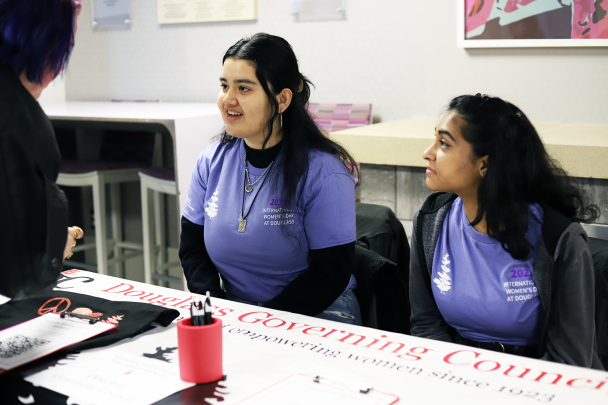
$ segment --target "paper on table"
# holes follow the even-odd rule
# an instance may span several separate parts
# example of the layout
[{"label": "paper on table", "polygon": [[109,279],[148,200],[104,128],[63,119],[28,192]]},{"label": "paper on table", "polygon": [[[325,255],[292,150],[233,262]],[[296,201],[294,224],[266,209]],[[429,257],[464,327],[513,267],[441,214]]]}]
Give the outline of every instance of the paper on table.
[{"label": "paper on table", "polygon": [[62,318],[56,313],[48,313],[44,315],[0,331],[0,369],[8,370],[42,357],[76,343],[80,342],[116,327],[117,325],[101,321],[91,324],[88,321],[76,318]]},{"label": "paper on table", "polygon": [[110,347],[96,353],[89,353],[67,364],[56,366],[29,376],[24,379],[35,385],[48,388],[74,399],[86,398],[86,404],[145,405],[156,402],[174,393],[195,385],[180,379],[177,349],[177,335],[174,326],[169,328],[139,336],[133,341]]},{"label": "paper on table", "polygon": [[399,398],[396,396],[383,393],[372,390],[366,393],[361,393],[357,387],[348,387],[340,383],[333,383],[329,380],[322,379],[321,382],[314,382],[313,377],[305,375],[298,374],[290,377],[274,385],[246,400],[239,403],[239,405],[264,405],[271,404],[294,405],[332,405],[340,403],[347,403],[351,405],[387,405],[395,403]]}]

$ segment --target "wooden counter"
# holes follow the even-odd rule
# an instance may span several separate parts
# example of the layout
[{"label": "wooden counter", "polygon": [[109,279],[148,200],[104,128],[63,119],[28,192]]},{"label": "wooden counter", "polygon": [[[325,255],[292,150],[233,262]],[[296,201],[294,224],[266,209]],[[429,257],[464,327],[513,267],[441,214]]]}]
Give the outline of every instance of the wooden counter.
[{"label": "wooden counter", "polygon": [[[422,157],[422,153],[430,144],[434,136],[434,130],[437,120],[431,119],[405,119],[333,132],[332,138],[344,145],[354,156],[358,162],[368,164],[419,167],[427,167]],[[547,148],[548,153],[560,162],[562,166],[571,176],[589,178],[608,178],[608,126],[575,125],[569,124],[536,123],[536,127]]]}]

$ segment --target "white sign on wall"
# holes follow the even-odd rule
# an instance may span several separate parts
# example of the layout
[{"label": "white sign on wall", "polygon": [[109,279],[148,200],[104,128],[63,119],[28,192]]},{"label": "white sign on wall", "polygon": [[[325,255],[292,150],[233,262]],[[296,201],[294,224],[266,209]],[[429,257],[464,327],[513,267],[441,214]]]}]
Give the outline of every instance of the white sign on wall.
[{"label": "white sign on wall", "polygon": [[92,5],[91,9],[92,15],[92,25],[95,27],[122,26],[131,24],[131,0],[92,0]]},{"label": "white sign on wall", "polygon": [[157,15],[159,24],[171,24],[186,23],[209,22],[234,21],[253,20],[257,20],[257,0],[157,0]]},{"label": "white sign on wall", "polygon": [[344,20],[346,17],[345,0],[290,0],[290,12],[296,17],[296,21],[336,20]]}]

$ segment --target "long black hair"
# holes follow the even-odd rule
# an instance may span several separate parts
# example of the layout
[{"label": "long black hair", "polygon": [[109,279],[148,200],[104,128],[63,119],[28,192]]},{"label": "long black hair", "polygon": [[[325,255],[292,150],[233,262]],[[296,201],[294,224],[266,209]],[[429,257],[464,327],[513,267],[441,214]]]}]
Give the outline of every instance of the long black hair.
[{"label": "long black hair", "polygon": [[[338,156],[353,175],[358,175],[357,166],[353,158],[342,146],[331,140],[322,133],[309,114],[307,108],[312,83],[300,73],[297,59],[290,44],[283,38],[264,33],[258,33],[250,37],[241,39],[227,50],[223,58],[222,63],[229,58],[246,61],[255,67],[256,76],[267,96],[270,107],[270,116],[265,125],[264,149],[273,133],[273,129],[279,115],[279,107],[276,97],[283,89],[289,88],[293,94],[291,105],[281,114],[283,141],[282,152],[283,158],[277,163],[281,165],[282,173],[282,184],[286,199],[294,202],[298,185],[301,179],[307,175],[309,167],[309,155],[311,150],[318,150]],[[225,144],[235,139],[224,131],[221,136],[221,143]]]},{"label": "long black hair", "polygon": [[571,182],[567,174],[556,161],[549,156],[536,130],[525,114],[516,106],[499,98],[479,94],[475,96],[467,95],[460,96],[451,100],[447,110],[456,112],[463,120],[461,131],[464,139],[472,145],[473,154],[478,158],[488,156],[488,169],[480,184],[478,191],[478,211],[473,226],[479,223],[485,216],[488,234],[500,242],[505,250],[515,259],[524,259],[530,256],[532,247],[525,237],[528,227],[528,204],[533,203],[554,208],[572,221],[589,223],[594,221],[599,215],[599,208],[594,205],[587,205],[583,195]]}]

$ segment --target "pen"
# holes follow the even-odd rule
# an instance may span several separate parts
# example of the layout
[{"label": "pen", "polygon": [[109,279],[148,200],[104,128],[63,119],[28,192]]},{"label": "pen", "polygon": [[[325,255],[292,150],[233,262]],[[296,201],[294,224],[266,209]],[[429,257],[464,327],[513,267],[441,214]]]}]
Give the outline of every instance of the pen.
[{"label": "pen", "polygon": [[207,291],[203,309],[204,319],[204,325],[208,325],[212,324],[212,313],[210,301],[210,295],[209,291]]},{"label": "pen", "polygon": [[191,325],[194,326],[199,326],[198,321],[198,314],[196,302],[194,296],[192,296],[191,309],[190,307],[191,317]]},{"label": "pen", "polygon": [[196,303],[195,301],[194,310],[195,308],[194,314],[195,322],[197,322],[192,324],[195,326],[203,326],[205,325],[204,320],[204,309],[203,304],[198,297]]}]

